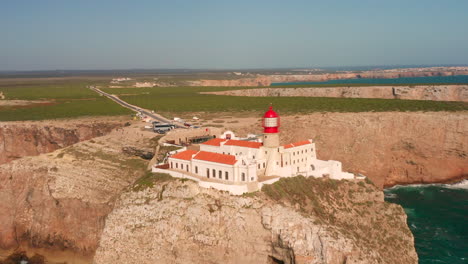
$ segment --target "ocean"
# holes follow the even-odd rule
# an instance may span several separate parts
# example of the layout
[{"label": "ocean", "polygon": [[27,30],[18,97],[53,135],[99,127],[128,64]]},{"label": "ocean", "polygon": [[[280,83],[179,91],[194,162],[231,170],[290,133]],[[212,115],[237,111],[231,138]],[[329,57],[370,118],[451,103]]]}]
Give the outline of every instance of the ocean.
[{"label": "ocean", "polygon": [[439,184],[396,186],[385,190],[385,200],[394,203],[401,205],[404,209],[408,217],[408,224],[415,238],[415,245],[419,258],[419,264],[464,264],[468,263],[468,179],[456,184]]},{"label": "ocean", "polygon": [[297,85],[306,85],[329,84],[386,84],[417,84],[426,83],[457,84],[468,84],[468,75],[457,75],[455,76],[443,76],[421,77],[408,77],[402,78],[380,79],[368,79],[364,78],[358,79],[352,79],[332,80],[321,82],[298,82],[276,83],[272,83],[271,86]]}]

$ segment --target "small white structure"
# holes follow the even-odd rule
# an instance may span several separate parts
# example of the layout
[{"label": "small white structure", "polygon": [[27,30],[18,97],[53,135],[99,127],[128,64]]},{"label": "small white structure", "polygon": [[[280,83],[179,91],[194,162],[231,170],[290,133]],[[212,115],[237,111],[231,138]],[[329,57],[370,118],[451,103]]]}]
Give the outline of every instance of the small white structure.
[{"label": "small white structure", "polygon": [[283,177],[291,177],[300,175],[318,177],[327,177],[333,179],[355,179],[354,174],[343,172],[341,162],[330,160],[326,161],[317,159],[315,144],[309,139],[285,145],[280,145],[279,138],[279,130],[280,122],[278,114],[270,107],[263,117],[263,142],[239,140],[232,131],[227,131],[219,137],[200,144],[200,151],[187,150],[174,154],[168,158],[169,168],[165,170],[154,167],[153,172],[165,172],[177,177],[196,179],[203,187],[212,187],[229,191],[234,194],[241,194],[245,192],[258,190],[264,183],[272,183]]}]

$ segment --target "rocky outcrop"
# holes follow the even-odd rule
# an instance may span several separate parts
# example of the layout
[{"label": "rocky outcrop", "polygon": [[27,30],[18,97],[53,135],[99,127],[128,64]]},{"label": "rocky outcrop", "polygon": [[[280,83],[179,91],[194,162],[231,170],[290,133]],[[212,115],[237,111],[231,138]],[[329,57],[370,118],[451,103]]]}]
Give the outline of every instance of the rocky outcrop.
[{"label": "rocky outcrop", "polygon": [[368,86],[358,87],[354,86],[346,87],[325,87],[303,88],[264,88],[207,92],[201,92],[207,94],[238,96],[261,96],[290,97],[294,96],[307,97],[330,97],[353,98],[370,98],[393,99],[423,100],[446,101],[461,101],[468,102],[468,85],[425,85],[423,86]]},{"label": "rocky outcrop", "polygon": [[[380,187],[401,184],[449,182],[468,178],[468,112],[384,112],[382,113],[315,113],[306,115],[288,116],[283,116],[281,122],[281,142],[293,142],[307,138],[311,138],[316,142],[318,158],[326,160],[330,159],[342,161],[344,170],[363,174],[369,177]],[[260,133],[257,119],[242,121],[243,127],[231,128],[235,131],[245,134],[252,132],[252,128],[257,128],[255,132]]]},{"label": "rocky outcrop", "polygon": [[123,126],[121,122],[91,122],[69,121],[49,121],[47,122],[2,122],[0,125],[0,164],[2,164],[21,157],[38,155],[42,153],[47,153],[76,143],[85,140],[104,135],[117,127]]},{"label": "rocky outcrop", "polygon": [[406,215],[400,206],[383,202],[383,193],[369,184],[321,179],[307,179],[299,177],[280,181],[265,191],[242,197],[232,196],[225,192],[200,188],[196,183],[176,180],[156,183],[154,187],[136,191],[132,189],[123,194],[117,203],[115,209],[107,218],[100,245],[93,260],[95,264],[114,263],[243,263],[248,264],[275,263],[300,264],[325,263],[329,264],[354,263],[417,263],[417,257],[413,244],[413,237],[406,224]]},{"label": "rocky outcrop", "polygon": [[67,259],[66,263],[89,263],[97,247],[107,214],[112,211],[113,203],[123,189],[132,183],[145,172],[147,161],[123,152],[124,147],[135,149],[143,149],[148,146],[150,137],[154,137],[154,133],[141,131],[139,127],[128,127],[113,131],[109,135],[78,143],[60,150],[32,157],[25,157],[0,165],[0,234],[0,250],[13,250],[19,248],[33,253],[35,249],[47,250],[40,253],[51,260],[67,251],[73,253],[73,258]]},{"label": "rocky outcrop", "polygon": [[228,80],[203,80],[191,81],[186,84],[196,86],[269,86],[273,83],[298,82],[319,82],[331,80],[369,78],[373,79],[382,78],[391,78],[414,77],[448,76],[459,75],[468,75],[468,70],[455,70],[449,69],[433,70],[415,69],[411,70],[403,69],[395,69],[395,70],[352,72],[325,73],[303,74],[299,75],[294,74],[288,75],[258,75],[255,77],[244,78]]}]

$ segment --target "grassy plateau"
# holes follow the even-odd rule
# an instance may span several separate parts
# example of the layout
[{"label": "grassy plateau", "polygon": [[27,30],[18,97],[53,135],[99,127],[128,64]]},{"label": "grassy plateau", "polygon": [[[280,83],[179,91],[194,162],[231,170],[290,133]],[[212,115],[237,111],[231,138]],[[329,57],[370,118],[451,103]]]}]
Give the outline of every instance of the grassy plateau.
[{"label": "grassy plateau", "polygon": [[246,89],[251,89],[255,87],[169,87],[167,88],[137,88],[103,89],[105,91],[118,96],[129,103],[145,108],[161,112],[232,112],[249,111],[263,109],[271,103],[283,113],[337,112],[363,112],[374,111],[378,112],[389,111],[461,111],[468,110],[468,104],[461,102],[426,101],[418,100],[374,99],[348,98],[324,98],[302,97],[257,97],[227,96],[204,94],[198,92]]},{"label": "grassy plateau", "polygon": [[123,115],[133,113],[129,110],[124,108],[105,97],[100,96],[93,91],[87,88],[87,82],[68,82],[58,83],[40,82],[36,84],[29,83],[10,85],[0,85],[0,91],[5,95],[7,100],[32,100],[32,104],[3,106],[0,101],[0,121],[33,120],[39,120],[61,118],[67,118],[91,116]]},{"label": "grassy plateau", "polygon": [[[199,92],[247,89],[254,89],[255,87],[157,87],[154,88],[105,88],[104,91],[118,96],[129,103],[161,113],[179,113],[200,112],[213,113],[222,112],[241,113],[256,112],[263,108],[271,103],[284,114],[289,114],[319,112],[366,112],[373,111],[377,112],[390,111],[468,111],[468,103],[454,102],[385,99],[329,98],[293,97],[256,97],[226,96],[206,94],[200,94]],[[40,120],[62,118],[70,118],[88,116],[106,116],[131,114],[131,111],[98,94],[86,87],[90,85],[100,85],[105,87],[109,84],[109,80],[80,79],[67,79],[51,80],[46,78],[42,80],[35,79],[31,80],[26,79],[0,80],[0,93],[4,94],[7,100],[30,100],[29,104],[17,105],[9,105],[0,103],[0,121],[31,120]],[[357,86],[361,84],[345,84],[345,86]],[[321,88],[329,85],[320,85]],[[316,85],[308,85],[309,88]]]}]

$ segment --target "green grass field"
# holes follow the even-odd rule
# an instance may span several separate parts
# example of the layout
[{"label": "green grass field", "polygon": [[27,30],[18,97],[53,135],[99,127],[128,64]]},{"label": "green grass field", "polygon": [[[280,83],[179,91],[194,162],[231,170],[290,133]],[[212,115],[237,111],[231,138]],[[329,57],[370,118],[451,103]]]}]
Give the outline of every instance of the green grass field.
[{"label": "green grass field", "polygon": [[[166,88],[138,88],[102,89],[109,93],[119,95],[124,100],[135,105],[162,113],[215,112],[249,113],[259,111],[271,103],[282,113],[289,114],[317,112],[331,112],[404,111],[468,111],[468,104],[460,102],[446,102],[386,99],[323,98],[301,97],[248,97],[207,95],[198,93],[205,91],[216,91],[240,89],[252,89],[256,87],[168,87]],[[0,92],[4,92],[6,99],[27,100],[36,100],[44,103],[24,106],[0,106],[0,121],[31,120],[40,120],[62,118],[70,118],[88,116],[103,116],[132,114],[131,111],[98,94],[86,87],[100,81],[74,80],[56,80],[54,81],[22,81],[0,82]]]},{"label": "green grass field", "polygon": [[246,111],[257,111],[264,108],[271,103],[282,113],[338,112],[361,112],[374,111],[378,112],[387,111],[461,111],[468,110],[468,104],[461,102],[446,102],[411,100],[381,99],[332,98],[292,97],[255,97],[225,96],[201,94],[197,92],[206,91],[217,91],[233,89],[252,89],[252,87],[171,87],[167,88],[143,88],[137,89],[133,88],[123,89],[102,89],[107,92],[118,95],[127,102],[145,108],[161,112],[223,112]]},{"label": "green grass field", "polygon": [[14,100],[30,100],[41,101],[45,103],[20,106],[0,106],[0,121],[33,120],[38,120],[62,118],[68,118],[88,116],[97,116],[118,115],[131,114],[131,111],[123,107],[104,97],[100,96],[90,89],[86,88],[87,83],[83,82],[68,82],[56,84],[44,83],[40,82],[35,84],[25,83],[27,84],[3,85],[0,86],[0,91],[3,92],[7,99]]}]

